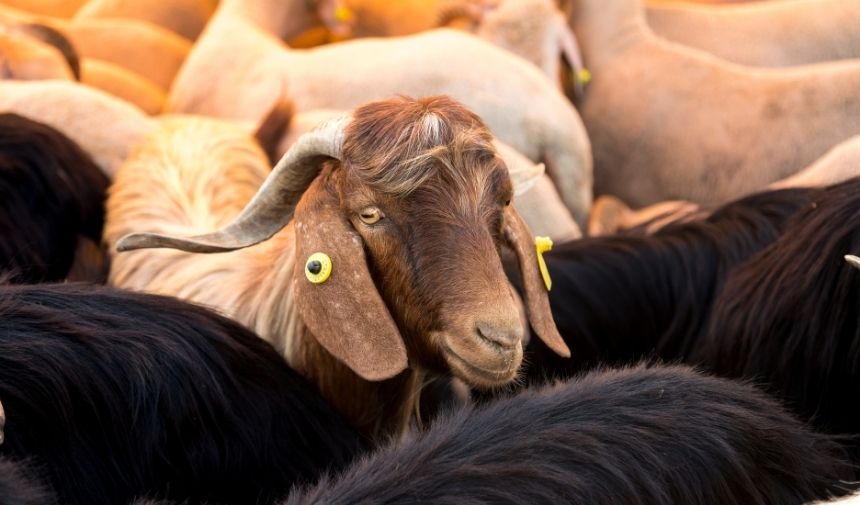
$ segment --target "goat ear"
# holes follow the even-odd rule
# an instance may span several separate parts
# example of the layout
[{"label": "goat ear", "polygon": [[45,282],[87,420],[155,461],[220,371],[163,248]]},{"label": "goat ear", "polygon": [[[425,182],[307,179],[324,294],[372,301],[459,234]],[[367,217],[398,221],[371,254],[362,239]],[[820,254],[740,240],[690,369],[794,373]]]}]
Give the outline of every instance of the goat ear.
[{"label": "goat ear", "polygon": [[[294,278],[297,307],[304,322],[317,341],[330,353],[364,379],[371,381],[383,380],[395,376],[407,367],[406,349],[398,329],[370,275],[365,256],[362,239],[352,227],[340,209],[337,197],[318,178],[305,193],[295,211],[296,255]],[[305,275],[308,259],[313,253],[323,253],[331,258],[331,274],[319,283],[313,283]]]},{"label": "goat ear", "polygon": [[516,254],[518,259],[525,293],[525,301],[529,319],[532,327],[540,339],[557,354],[563,357],[570,357],[570,350],[558,332],[551,313],[547,292],[547,288],[540,272],[536,248],[533,236],[525,223],[513,206],[508,206],[505,211],[504,220],[504,236]]}]

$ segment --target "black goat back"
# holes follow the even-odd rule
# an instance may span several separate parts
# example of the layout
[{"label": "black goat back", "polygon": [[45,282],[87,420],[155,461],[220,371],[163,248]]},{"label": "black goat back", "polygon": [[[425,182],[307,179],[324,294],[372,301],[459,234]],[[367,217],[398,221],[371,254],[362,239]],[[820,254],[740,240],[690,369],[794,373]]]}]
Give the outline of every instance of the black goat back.
[{"label": "black goat back", "polygon": [[700,375],[685,367],[641,367],[592,372],[576,380],[543,389],[534,388],[479,408],[467,407],[436,420],[428,431],[391,445],[364,459],[337,478],[323,480],[315,488],[296,491],[283,505],[410,504],[472,505],[483,504],[671,505],[730,505],[799,504],[845,492],[839,480],[850,475],[839,445],[790,416],[779,404],[749,385]]},{"label": "black goat back", "polygon": [[[571,359],[559,358],[538,339],[531,339],[526,354],[525,378],[528,383],[542,382],[548,379],[568,377],[598,365],[630,363],[646,357],[656,357],[666,361],[679,360],[692,350],[709,318],[712,306],[731,270],[778,239],[794,215],[808,204],[819,189],[790,189],[758,193],[720,207],[705,219],[667,226],[652,236],[613,236],[586,238],[558,245],[544,255],[553,283],[548,297],[558,330],[572,351]],[[520,280],[515,274],[511,279],[517,286]]]},{"label": "black goat back", "polygon": [[[847,264],[842,256],[860,251],[860,177],[831,187],[795,217],[780,239],[732,272],[714,306],[713,315],[691,359],[722,375],[756,378],[800,413],[828,432],[860,435],[860,412],[854,405],[860,396],[860,272]],[[857,455],[860,462],[860,443],[855,443]]]},{"label": "black goat back", "polygon": [[52,505],[57,502],[51,491],[40,482],[37,476],[38,472],[23,462],[3,457],[0,457],[0,505]]},{"label": "black goat back", "polygon": [[87,154],[73,141],[50,126],[10,113],[2,113],[0,117],[0,272],[8,272],[7,281],[22,283],[56,281],[66,278],[74,260],[79,237],[86,237],[96,244],[100,242],[104,218],[104,204],[109,180]]},{"label": "black goat back", "polygon": [[63,504],[116,505],[142,495],[198,503],[268,503],[285,495],[293,483],[313,481],[322,470],[339,468],[365,447],[362,439],[323,400],[314,387],[292,370],[269,344],[238,324],[205,309],[175,299],[79,285],[40,285],[0,287],[0,398],[7,412],[6,441],[0,448],[0,454],[30,459],[40,465]]}]

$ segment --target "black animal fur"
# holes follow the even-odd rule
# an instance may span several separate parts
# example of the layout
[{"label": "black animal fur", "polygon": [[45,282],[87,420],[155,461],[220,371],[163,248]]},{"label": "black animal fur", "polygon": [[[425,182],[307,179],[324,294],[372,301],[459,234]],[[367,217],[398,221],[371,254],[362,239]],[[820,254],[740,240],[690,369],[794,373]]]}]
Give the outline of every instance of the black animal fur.
[{"label": "black animal fur", "polygon": [[[860,178],[827,189],[826,193],[796,216],[780,238],[729,274],[703,335],[692,350],[690,359],[722,375],[733,377],[753,377],[822,429],[833,433],[860,434],[860,410],[854,407],[860,396],[860,270],[854,269],[843,260],[844,255],[860,249]],[[860,440],[854,443],[857,461],[860,461]]]},{"label": "black animal fur", "polygon": [[[860,413],[853,407],[860,395],[860,272],[845,263],[843,255],[860,249],[860,177],[826,188],[762,193],[725,206],[705,221],[671,226],[651,237],[616,237],[589,239],[565,244],[544,255],[554,281],[550,299],[556,322],[574,357],[567,361],[556,357],[536,340],[530,343],[530,367],[526,373],[527,382],[541,382],[544,376],[566,377],[600,363],[626,363],[644,356],[696,365],[723,376],[754,378],[802,417],[828,433],[860,435]],[[848,440],[856,461],[860,463],[860,439]]]},{"label": "black animal fur", "polygon": [[0,456],[0,505],[51,505],[56,503],[51,491],[40,483],[36,477],[36,471],[23,463],[6,458]]},{"label": "black animal fur", "polygon": [[0,114],[0,272],[10,272],[9,282],[22,283],[63,280],[73,265],[79,243],[84,240],[100,243],[104,216],[104,202],[109,181],[86,153],[72,141],[51,127],[14,114]]},{"label": "black animal fur", "polygon": [[268,503],[286,495],[292,484],[313,481],[323,470],[341,467],[365,448],[365,443],[321,398],[315,388],[291,369],[271,346],[240,325],[205,309],[170,298],[69,284],[63,285],[9,286],[0,288],[0,396],[6,411],[6,441],[0,448],[0,454],[29,459],[40,465],[62,504],[115,505],[143,496],[198,503]]},{"label": "black animal fur", "polygon": [[[615,236],[588,238],[558,245],[544,255],[553,282],[549,297],[556,325],[573,353],[571,359],[559,358],[537,339],[532,339],[527,352],[525,374],[528,382],[543,382],[546,377],[567,377],[602,363],[628,363],[645,357],[656,356],[669,361],[683,357],[696,340],[709,317],[711,307],[730,271],[773,242],[782,234],[792,216],[810,203],[817,190],[793,189],[762,193],[744,198],[718,209],[705,219],[685,224],[670,225],[651,236]],[[509,277],[514,284],[519,283],[519,275]]]},{"label": "black animal fur", "polygon": [[436,421],[430,430],[389,446],[355,464],[341,476],[325,479],[313,488],[296,491],[283,505],[409,504],[472,505],[482,504],[683,505],[732,505],[799,504],[844,492],[840,479],[850,475],[837,443],[813,433],[776,403],[752,387],[735,382],[703,376],[683,367],[637,368],[591,373],[570,383],[526,391],[481,408],[467,407]]}]

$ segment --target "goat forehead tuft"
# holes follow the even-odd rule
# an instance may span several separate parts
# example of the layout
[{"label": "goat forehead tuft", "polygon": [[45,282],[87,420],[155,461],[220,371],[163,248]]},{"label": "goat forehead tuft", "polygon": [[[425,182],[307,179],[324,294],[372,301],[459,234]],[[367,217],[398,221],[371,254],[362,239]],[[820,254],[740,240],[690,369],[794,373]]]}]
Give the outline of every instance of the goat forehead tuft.
[{"label": "goat forehead tuft", "polygon": [[430,112],[421,119],[419,127],[420,136],[425,139],[420,143],[434,145],[441,145],[446,143],[445,139],[444,130],[449,125],[446,125],[442,117],[436,113]]},{"label": "goat forehead tuft", "polygon": [[351,171],[361,182],[382,193],[403,196],[410,194],[438,174],[443,175],[442,179],[466,186],[470,179],[483,179],[495,154],[490,132],[476,115],[454,100],[445,96],[416,99],[402,97],[368,104],[355,110],[354,120],[348,129],[344,143],[344,158]]}]

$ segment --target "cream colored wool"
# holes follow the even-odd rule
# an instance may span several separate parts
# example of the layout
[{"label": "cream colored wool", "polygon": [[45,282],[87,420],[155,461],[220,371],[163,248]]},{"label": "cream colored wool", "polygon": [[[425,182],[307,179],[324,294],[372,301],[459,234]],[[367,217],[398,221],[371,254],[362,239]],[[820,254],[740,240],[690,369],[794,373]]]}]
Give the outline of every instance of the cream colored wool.
[{"label": "cream colored wool", "polygon": [[805,169],[787,178],[774,183],[770,187],[774,189],[790,187],[805,187],[824,186],[838,183],[854,177],[860,176],[860,136],[855,136],[837,145]]},{"label": "cream colored wool", "polygon": [[613,194],[636,208],[664,200],[688,200],[698,204],[716,205],[762,188],[803,169],[836,144],[860,132],[860,62],[849,61],[786,69],[760,69],[740,66],[657,37],[645,24],[642,4],[637,0],[579,0],[572,18],[573,27],[580,38],[586,64],[594,76],[579,109],[591,137],[595,163],[595,192]]},{"label": "cream colored wool", "polygon": [[[480,115],[496,136],[535,162],[544,161],[564,201],[578,222],[584,223],[591,203],[591,159],[589,142],[577,113],[563,95],[532,65],[470,35],[451,30],[435,30],[424,34],[401,38],[356,40],[309,50],[290,50],[271,34],[283,34],[285,27],[274,22],[281,17],[271,12],[264,24],[270,34],[252,24],[260,20],[245,13],[236,16],[235,1],[225,0],[174,82],[167,109],[176,112],[196,113],[219,117],[258,121],[273,103],[285,94],[291,99],[299,112],[317,109],[350,109],[365,102],[399,94],[416,97],[438,94],[449,94]],[[248,11],[252,2],[243,2],[243,10]]]},{"label": "cream colored wool", "polygon": [[692,5],[683,3],[648,6],[647,22],[657,34],[677,43],[703,50],[730,61],[753,66],[784,67],[860,57],[860,2],[853,0],[794,0],[790,1],[757,2],[737,5]]},{"label": "cream colored wool", "polygon": [[38,81],[32,82],[0,81],[0,112],[12,112],[52,126],[76,142],[90,155],[108,177],[112,178],[131,150],[153,126],[153,122],[138,108],[98,90],[68,81]]},{"label": "cream colored wool", "polygon": [[189,40],[195,40],[204,27],[217,6],[217,0],[91,0],[75,14],[76,20],[100,18],[126,18],[142,20],[169,30]]}]

